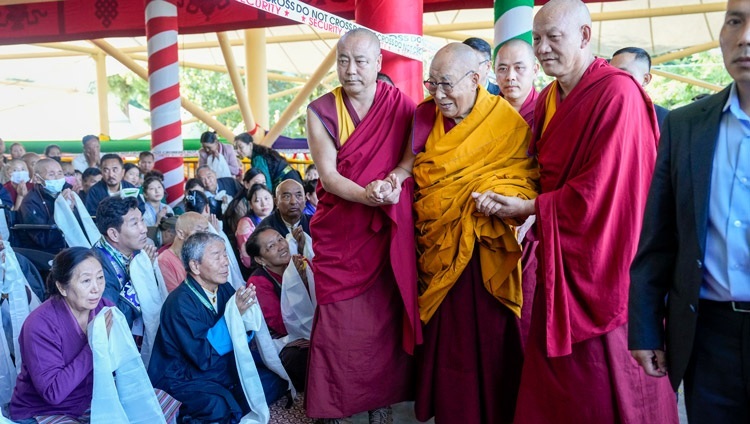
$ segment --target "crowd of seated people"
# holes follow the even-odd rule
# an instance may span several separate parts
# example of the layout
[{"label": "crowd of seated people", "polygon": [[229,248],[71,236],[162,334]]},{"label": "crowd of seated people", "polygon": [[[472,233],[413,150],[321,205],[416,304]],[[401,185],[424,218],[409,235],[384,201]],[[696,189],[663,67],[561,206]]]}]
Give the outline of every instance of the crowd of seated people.
[{"label": "crowd of seated people", "polygon": [[[217,140],[205,143],[207,163],[198,167],[195,178],[186,181],[184,199],[173,209],[167,202],[163,175],[154,169],[154,155],[147,151],[138,156],[138,165],[127,164],[119,154],[101,152],[98,137],[86,136],[82,141],[84,153],[67,162],[59,146],[51,145],[43,156],[26,152],[20,143],[12,147],[13,156],[6,161],[0,174],[5,182],[0,188],[0,201],[8,208],[9,226],[20,223],[22,230],[14,231],[14,242],[25,248],[51,255],[47,292],[40,291],[40,300],[48,299],[28,317],[20,337],[22,357],[46,352],[45,361],[24,361],[9,405],[1,405],[3,413],[18,423],[63,416],[72,422],[89,420],[97,397],[92,391],[96,365],[87,336],[99,311],[114,307],[127,329],[130,341],[140,353],[167,420],[178,419],[182,422],[236,422],[247,413],[269,414],[258,402],[258,389],[269,404],[295,389],[304,392],[306,355],[305,340],[297,340],[279,348],[272,340],[285,336],[278,323],[279,298],[269,298],[272,304],[257,306],[255,288],[247,278],[257,270],[268,269],[275,273],[294,262],[290,259],[278,269],[279,257],[271,264],[258,252],[258,243],[247,241],[257,228],[273,226],[289,236],[296,252],[302,252],[309,235],[309,216],[303,213],[306,198],[298,171],[277,178],[276,195],[267,185],[268,173],[256,167],[221,178],[212,165],[217,162],[209,150],[215,148],[223,155],[234,150]],[[236,365],[231,327],[224,317],[231,297],[245,326],[249,354],[259,380],[255,383],[241,364]],[[72,211],[79,226],[92,217],[97,237],[88,236],[91,246],[71,247],[66,228],[57,225],[55,208],[62,203]],[[232,280],[230,266],[237,266],[241,280]],[[197,315],[186,317],[185,301],[193,307]],[[113,321],[111,310],[105,320],[108,335]],[[260,316],[268,316],[269,327],[258,325]],[[32,264],[18,253],[18,262],[29,268]],[[70,323],[53,330],[50,322]],[[54,337],[43,336],[51,330]]]}]

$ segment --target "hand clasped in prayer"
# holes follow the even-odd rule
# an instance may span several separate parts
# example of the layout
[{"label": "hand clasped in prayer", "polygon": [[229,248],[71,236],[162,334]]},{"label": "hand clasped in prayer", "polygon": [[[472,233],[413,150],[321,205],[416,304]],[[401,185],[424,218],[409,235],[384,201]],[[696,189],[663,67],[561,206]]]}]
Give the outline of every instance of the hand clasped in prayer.
[{"label": "hand clasped in prayer", "polygon": [[401,191],[401,185],[398,177],[393,172],[384,180],[376,180],[367,185],[366,190],[366,200],[374,205],[394,204],[398,203]]},{"label": "hand clasped in prayer", "polygon": [[253,304],[257,303],[256,291],[255,286],[251,284],[246,288],[242,287],[237,290],[235,298],[236,304],[241,316],[246,312]]}]

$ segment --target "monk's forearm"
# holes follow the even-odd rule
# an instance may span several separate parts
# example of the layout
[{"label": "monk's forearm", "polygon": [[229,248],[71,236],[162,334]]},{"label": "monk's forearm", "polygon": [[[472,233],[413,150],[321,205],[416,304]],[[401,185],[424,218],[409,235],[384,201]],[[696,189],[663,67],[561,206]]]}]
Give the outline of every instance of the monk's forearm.
[{"label": "monk's forearm", "polygon": [[348,201],[352,202],[361,203],[372,206],[368,200],[367,201],[366,189],[339,174],[323,176],[322,175],[320,180],[324,189],[328,192]]}]

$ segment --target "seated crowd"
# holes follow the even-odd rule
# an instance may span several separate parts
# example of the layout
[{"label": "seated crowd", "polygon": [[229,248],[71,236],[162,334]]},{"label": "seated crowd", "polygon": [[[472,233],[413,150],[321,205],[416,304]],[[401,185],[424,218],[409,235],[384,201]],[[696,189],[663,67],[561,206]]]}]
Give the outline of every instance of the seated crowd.
[{"label": "seated crowd", "polygon": [[[8,232],[3,252],[13,254],[12,262],[29,277],[19,287],[35,294],[36,304],[26,303],[25,323],[15,341],[18,348],[7,352],[18,381],[0,396],[3,414],[16,422],[29,423],[53,419],[87,423],[110,400],[95,393],[94,380],[99,364],[96,353],[95,317],[105,315],[104,338],[118,348],[136,351],[142,376],[136,389],[153,388],[148,399],[168,422],[238,422],[246,414],[268,418],[268,404],[305,388],[306,354],[305,339],[295,339],[283,344],[276,339],[289,340],[281,315],[281,292],[277,293],[261,275],[273,275],[280,288],[283,271],[290,264],[301,268],[300,255],[270,257],[265,240],[249,239],[257,227],[280,236],[271,226],[291,236],[290,240],[301,252],[309,235],[309,216],[304,216],[305,196],[300,173],[291,169],[281,155],[269,149],[256,149],[255,156],[260,164],[243,173],[231,145],[219,143],[214,133],[205,133],[196,178],[187,180],[184,200],[173,208],[167,203],[163,175],[154,169],[154,154],[142,151],[135,166],[115,153],[102,154],[96,136],[83,137],[83,154],[66,163],[58,146],[50,146],[43,156],[26,154],[19,143],[11,149],[18,158],[7,160],[0,173],[5,182],[0,191]],[[46,277],[46,291],[40,274],[22,254],[52,258],[51,268],[40,267]],[[116,339],[112,326],[121,321],[129,337]],[[266,306],[258,306],[254,281],[260,284]],[[123,403],[120,407],[129,418],[137,409]],[[274,196],[266,181],[277,181],[278,195]],[[5,326],[12,348],[14,332]],[[253,146],[243,149],[248,156],[253,155]],[[70,218],[61,219],[61,207]],[[238,340],[236,328],[245,335]]]}]

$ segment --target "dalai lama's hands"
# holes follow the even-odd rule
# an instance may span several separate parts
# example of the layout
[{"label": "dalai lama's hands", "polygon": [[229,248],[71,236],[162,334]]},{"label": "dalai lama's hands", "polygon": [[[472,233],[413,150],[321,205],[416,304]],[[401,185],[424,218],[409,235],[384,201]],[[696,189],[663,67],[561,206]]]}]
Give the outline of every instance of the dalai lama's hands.
[{"label": "dalai lama's hands", "polygon": [[367,204],[374,206],[397,204],[399,200],[401,191],[401,183],[398,177],[395,173],[391,173],[385,180],[376,180],[372,182],[365,188]]},{"label": "dalai lama's hands", "polygon": [[510,218],[519,218],[524,219],[535,213],[535,200],[526,200],[516,197],[505,196],[489,191],[483,193],[473,192],[471,196],[475,199],[477,211],[487,216],[494,215],[501,219]]},{"label": "dalai lama's hands", "polygon": [[631,354],[643,369],[646,374],[655,377],[663,377],[667,375],[666,356],[664,350],[631,350]]},{"label": "dalai lama's hands", "polygon": [[244,315],[245,312],[253,305],[257,303],[256,290],[255,286],[253,284],[249,284],[247,288],[241,286],[237,291],[235,297],[236,304],[239,311],[240,315]]}]

